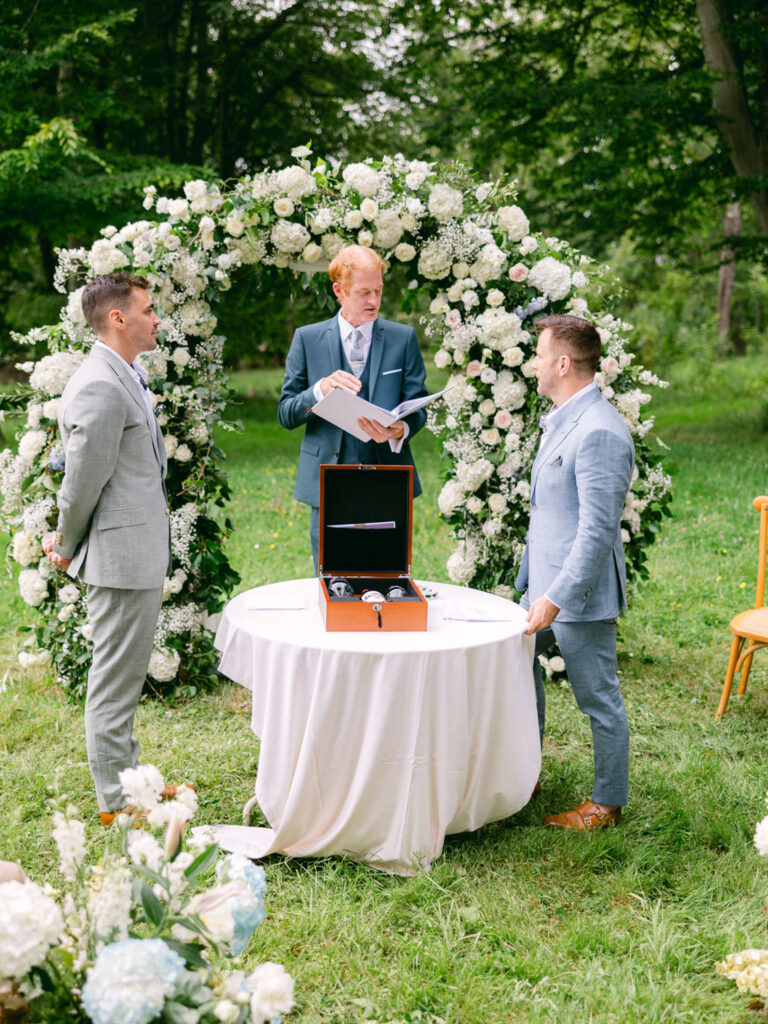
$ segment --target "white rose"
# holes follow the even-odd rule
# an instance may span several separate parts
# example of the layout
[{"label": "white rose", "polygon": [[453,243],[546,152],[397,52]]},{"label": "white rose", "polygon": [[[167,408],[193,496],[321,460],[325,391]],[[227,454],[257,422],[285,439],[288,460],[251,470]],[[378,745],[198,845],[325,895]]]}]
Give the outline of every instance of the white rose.
[{"label": "white rose", "polygon": [[378,214],[379,210],[377,202],[370,198],[366,198],[360,203],[360,212],[365,220],[373,220]]},{"label": "white rose", "polygon": [[60,588],[58,592],[58,599],[65,604],[74,604],[80,599],[80,591],[77,585],[73,583],[70,583]]},{"label": "white rose", "polygon": [[397,260],[404,262],[409,262],[415,258],[416,252],[415,247],[407,243],[400,243],[395,247],[394,254]]},{"label": "white rose", "polygon": [[317,262],[323,258],[323,251],[321,245],[311,241],[305,248],[301,254],[301,259],[306,262],[311,264]]},{"label": "white rose", "polygon": [[187,444],[180,444],[175,451],[175,456],[176,460],[183,463],[191,460],[194,454]]},{"label": "white rose", "polygon": [[505,366],[512,367],[520,365],[522,363],[524,356],[522,349],[516,346],[505,349],[502,358],[502,360]]},{"label": "white rose", "polygon": [[498,289],[492,289],[487,293],[486,300],[489,306],[496,307],[500,306],[504,301],[504,294]]},{"label": "white rose", "polygon": [[520,244],[520,251],[521,255],[527,255],[535,251],[538,247],[538,242],[533,236],[527,235],[522,240]]},{"label": "white rose", "polygon": [[273,206],[274,212],[281,217],[290,217],[294,211],[294,205],[291,199],[285,197],[275,200]]},{"label": "white rose", "polygon": [[444,349],[440,349],[435,353],[434,360],[435,366],[440,369],[443,369],[450,365],[452,361],[451,355]]},{"label": "white rose", "polygon": [[466,501],[466,507],[471,514],[476,515],[483,510],[485,506],[483,501],[477,495],[473,495]]},{"label": "white rose", "polygon": [[189,219],[189,205],[186,199],[178,198],[176,199],[169,200],[168,205],[168,212],[171,216],[185,221]]},{"label": "white rose", "polygon": [[352,209],[345,214],[344,221],[344,225],[349,229],[356,230],[363,224],[363,213],[358,209]]},{"label": "white rose", "polygon": [[227,216],[225,223],[225,229],[227,233],[234,237],[238,237],[243,234],[245,227],[240,210],[234,210]]},{"label": "white rose", "polygon": [[454,277],[460,280],[469,276],[469,267],[467,263],[459,261],[461,262],[454,263],[452,267],[452,272]]},{"label": "white rose", "polygon": [[497,493],[489,495],[488,502],[489,508],[494,515],[503,515],[508,509],[507,502],[503,495]]},{"label": "white rose", "polygon": [[171,357],[173,362],[177,367],[182,368],[189,364],[191,357],[187,348],[179,347],[174,350]]},{"label": "white rose", "polygon": [[496,427],[492,427],[485,430],[481,431],[480,438],[483,443],[491,447],[498,445],[501,439],[501,435]]},{"label": "white rose", "polygon": [[489,398],[486,398],[480,403],[478,410],[483,417],[488,417],[494,414],[496,410],[496,406],[493,400]]}]

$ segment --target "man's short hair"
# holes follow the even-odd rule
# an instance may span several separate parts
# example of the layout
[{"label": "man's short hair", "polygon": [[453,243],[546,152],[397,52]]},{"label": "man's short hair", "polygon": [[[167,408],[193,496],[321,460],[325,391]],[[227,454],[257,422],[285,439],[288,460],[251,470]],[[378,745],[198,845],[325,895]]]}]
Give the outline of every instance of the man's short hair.
[{"label": "man's short hair", "polygon": [[89,282],[83,290],[81,301],[83,314],[88,324],[96,331],[105,328],[110,308],[125,308],[130,302],[131,293],[134,288],[148,290],[149,282],[143,277],[123,271],[119,271],[112,274],[102,275]]},{"label": "man's short hair", "polygon": [[373,249],[360,245],[354,244],[341,249],[329,265],[329,275],[332,282],[340,284],[342,288],[346,286],[352,273],[357,270],[368,271],[379,271],[383,274],[386,268],[386,263]]},{"label": "man's short hair", "polygon": [[572,315],[550,315],[539,320],[534,327],[539,333],[548,328],[552,331],[552,339],[556,346],[570,357],[579,374],[594,374],[598,369],[602,352],[602,345],[600,336],[595,326],[584,318]]}]

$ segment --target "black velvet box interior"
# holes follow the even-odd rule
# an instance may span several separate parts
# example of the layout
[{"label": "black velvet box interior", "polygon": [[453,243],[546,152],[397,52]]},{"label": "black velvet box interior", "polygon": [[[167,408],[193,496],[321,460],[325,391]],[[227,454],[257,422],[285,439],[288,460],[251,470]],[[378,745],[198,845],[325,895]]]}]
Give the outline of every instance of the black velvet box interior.
[{"label": "black velvet box interior", "polygon": [[[320,540],[319,547],[320,573],[324,575],[400,574],[408,576],[410,568],[412,489],[412,469],[408,466],[329,466],[320,466],[321,479]],[[376,529],[334,528],[337,524],[395,521],[395,529]]]}]

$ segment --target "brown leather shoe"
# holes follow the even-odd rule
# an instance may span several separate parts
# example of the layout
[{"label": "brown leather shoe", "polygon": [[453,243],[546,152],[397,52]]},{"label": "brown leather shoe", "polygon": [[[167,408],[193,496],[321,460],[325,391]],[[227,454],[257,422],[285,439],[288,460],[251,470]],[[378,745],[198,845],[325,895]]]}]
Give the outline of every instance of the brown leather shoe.
[{"label": "brown leather shoe", "polygon": [[542,786],[540,780],[537,780],[533,789],[531,796],[531,798],[538,796],[542,791]]},{"label": "brown leather shoe", "polygon": [[[169,784],[164,786],[160,793],[160,799],[171,799],[175,798],[178,792],[182,787],[182,785]],[[183,785],[197,793],[197,787],[190,783],[184,783]]]},{"label": "brown leather shoe", "polygon": [[618,824],[621,819],[622,808],[618,807],[611,811],[604,811],[592,801],[587,801],[575,809],[545,818],[545,825],[552,827],[579,830],[591,830]]}]

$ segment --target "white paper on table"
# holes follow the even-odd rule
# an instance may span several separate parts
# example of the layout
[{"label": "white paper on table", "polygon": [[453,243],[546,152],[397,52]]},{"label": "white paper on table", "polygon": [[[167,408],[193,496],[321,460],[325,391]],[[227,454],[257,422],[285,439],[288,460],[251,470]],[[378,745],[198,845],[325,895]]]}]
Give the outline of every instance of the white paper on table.
[{"label": "white paper on table", "polygon": [[373,419],[387,427],[403,417],[422,408],[443,395],[445,390],[422,397],[408,400],[388,411],[360,397],[346,388],[334,388],[312,407],[312,412],[346,431],[365,443],[372,439],[360,428],[357,421],[361,418]]},{"label": "white paper on table", "polygon": [[515,616],[499,614],[486,607],[465,605],[459,606],[449,604],[440,609],[442,619],[452,621],[481,622],[515,622]]}]

